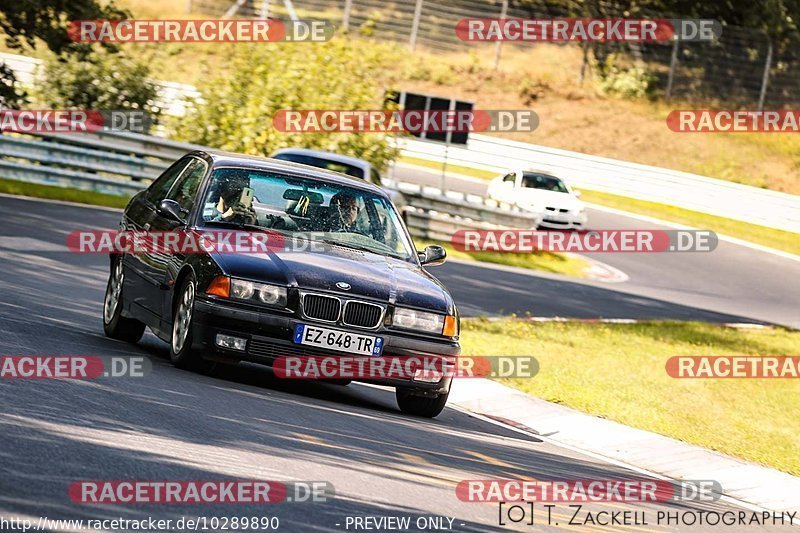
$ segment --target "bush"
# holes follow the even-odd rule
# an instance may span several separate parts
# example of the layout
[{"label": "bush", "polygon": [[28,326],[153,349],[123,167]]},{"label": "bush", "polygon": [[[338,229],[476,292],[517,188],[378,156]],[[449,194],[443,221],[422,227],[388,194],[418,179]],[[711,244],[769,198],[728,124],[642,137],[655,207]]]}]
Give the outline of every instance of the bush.
[{"label": "bush", "polygon": [[524,78],[518,87],[518,96],[524,105],[530,105],[544,97],[553,91],[549,81],[543,78],[540,79]]},{"label": "bush", "polygon": [[137,61],[120,52],[99,48],[85,55],[72,54],[52,57],[45,62],[43,76],[37,90],[36,96],[45,105],[59,109],[123,110],[134,109],[147,111],[155,122],[160,111],[156,103],[158,92],[156,85],[149,80],[150,72],[149,68],[145,63]]},{"label": "bush", "polygon": [[277,111],[285,109],[298,110],[350,110],[379,108],[381,104],[381,89],[375,76],[381,65],[381,50],[354,46],[349,39],[338,38],[326,43],[305,44],[257,44],[237,47],[230,58],[229,67],[206,78],[199,88],[202,96],[184,118],[174,121],[171,127],[174,138],[227,150],[257,155],[268,155],[282,147],[302,147],[332,151],[363,158],[382,172],[398,154],[389,144],[389,135],[377,133],[287,133],[276,130],[271,122]]},{"label": "bush", "polygon": [[15,76],[13,71],[4,63],[0,63],[0,109],[20,109],[27,101],[27,94],[20,86],[18,81]]},{"label": "bush", "polygon": [[618,67],[614,65],[612,56],[609,56],[605,68],[599,70],[599,79],[597,83],[599,90],[604,94],[626,98],[641,98],[649,96],[655,85],[655,77],[645,69],[641,67],[632,67],[624,69]]}]

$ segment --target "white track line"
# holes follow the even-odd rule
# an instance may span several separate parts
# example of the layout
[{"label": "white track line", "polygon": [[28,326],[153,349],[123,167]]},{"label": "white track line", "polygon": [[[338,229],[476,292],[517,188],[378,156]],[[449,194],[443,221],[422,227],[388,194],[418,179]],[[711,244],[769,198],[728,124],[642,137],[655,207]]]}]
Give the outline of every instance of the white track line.
[{"label": "white track line", "polygon": [[[586,206],[591,209],[610,213],[641,221],[657,224],[675,229],[685,230],[708,229],[706,228],[698,228],[675,223],[652,217],[637,214],[618,209],[595,204],[586,203]],[[796,261],[800,261],[800,255],[790,253],[722,234],[717,234],[719,240],[742,246],[788,259]]]}]

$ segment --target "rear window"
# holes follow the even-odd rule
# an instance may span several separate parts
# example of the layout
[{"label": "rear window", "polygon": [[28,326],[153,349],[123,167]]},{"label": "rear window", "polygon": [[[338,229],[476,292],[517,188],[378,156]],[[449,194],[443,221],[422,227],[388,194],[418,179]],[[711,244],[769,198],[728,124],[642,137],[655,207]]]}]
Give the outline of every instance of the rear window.
[{"label": "rear window", "polygon": [[362,179],[366,179],[362,169],[358,167],[344,163],[314,156],[299,154],[284,153],[273,156],[276,159],[283,160],[307,165],[332,171],[338,172]]}]

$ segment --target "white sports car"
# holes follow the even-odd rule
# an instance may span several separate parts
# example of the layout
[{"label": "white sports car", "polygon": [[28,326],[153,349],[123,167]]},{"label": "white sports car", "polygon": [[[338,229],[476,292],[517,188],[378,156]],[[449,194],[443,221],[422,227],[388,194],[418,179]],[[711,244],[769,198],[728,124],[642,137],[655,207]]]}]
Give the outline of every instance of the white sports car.
[{"label": "white sports car", "polygon": [[546,172],[535,170],[518,170],[499,176],[491,181],[488,188],[488,196],[492,199],[512,204],[542,216],[540,226],[549,229],[584,229],[588,223],[584,203],[578,199],[580,192],[572,189],[561,179]]}]

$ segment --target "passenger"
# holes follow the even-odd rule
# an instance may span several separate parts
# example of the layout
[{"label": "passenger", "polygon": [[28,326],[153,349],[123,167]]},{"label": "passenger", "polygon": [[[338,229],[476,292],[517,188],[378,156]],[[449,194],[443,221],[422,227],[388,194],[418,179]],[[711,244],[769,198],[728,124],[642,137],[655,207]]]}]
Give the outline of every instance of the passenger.
[{"label": "passenger", "polygon": [[255,212],[251,206],[245,206],[240,203],[242,192],[247,185],[244,181],[233,179],[225,179],[218,184],[218,190],[219,198],[214,211],[210,220],[230,222],[236,224],[248,224],[253,225],[257,224],[257,217]]}]

